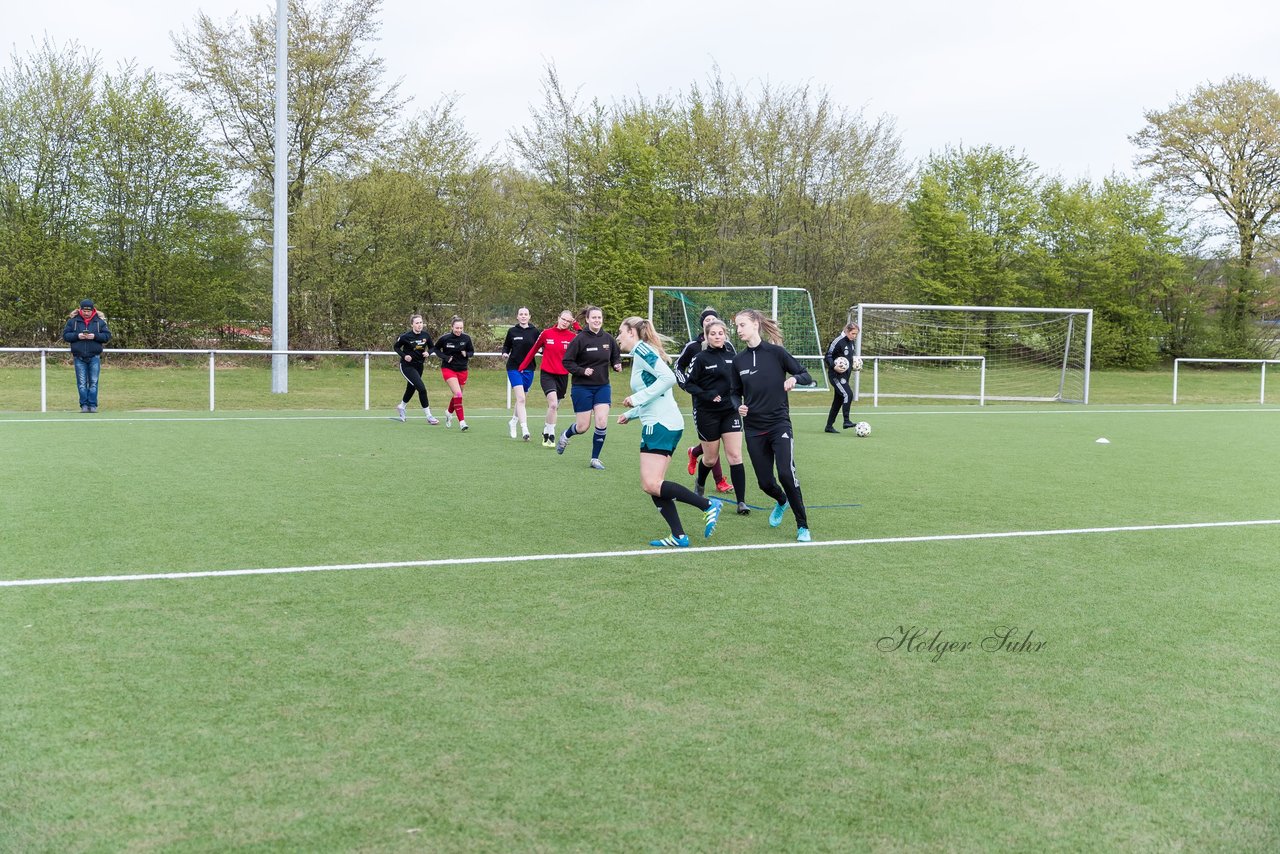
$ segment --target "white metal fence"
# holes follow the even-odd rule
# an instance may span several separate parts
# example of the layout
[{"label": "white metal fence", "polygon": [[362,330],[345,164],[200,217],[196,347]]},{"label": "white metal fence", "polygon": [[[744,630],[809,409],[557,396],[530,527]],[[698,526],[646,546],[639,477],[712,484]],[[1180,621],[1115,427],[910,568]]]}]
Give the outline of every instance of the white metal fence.
[{"label": "white metal fence", "polygon": [[[112,348],[104,351],[105,357],[117,354],[136,354],[202,356],[208,356],[209,390],[209,410],[214,412],[216,400],[216,357],[221,356],[249,357],[292,356],[339,356],[363,358],[364,410],[370,410],[370,357],[378,356],[397,357],[395,351],[274,350],[166,349],[152,349]],[[67,355],[66,347],[30,348],[0,347],[0,353],[28,353],[39,354],[40,366],[40,412],[47,412],[47,363],[49,354]],[[492,352],[476,352],[475,357],[495,357],[503,354]]]},{"label": "white metal fence", "polygon": [[[986,371],[986,358],[982,356],[863,356],[863,362],[872,361],[873,388],[872,395],[872,406],[878,407],[880,397],[935,399],[976,399],[979,405],[985,405]],[[880,373],[879,369],[881,361],[890,362],[935,362],[942,361],[979,362],[979,387],[976,395],[939,394],[925,393],[880,393]],[[860,399],[858,384],[854,385],[854,400]]]},{"label": "white metal fence", "polygon": [[1179,370],[1180,364],[1202,363],[1207,364],[1220,364],[1261,365],[1261,372],[1259,398],[1259,404],[1266,404],[1266,365],[1271,364],[1280,364],[1280,360],[1246,359],[1181,358],[1174,359],[1172,404],[1177,404],[1178,400],[1179,378]]}]

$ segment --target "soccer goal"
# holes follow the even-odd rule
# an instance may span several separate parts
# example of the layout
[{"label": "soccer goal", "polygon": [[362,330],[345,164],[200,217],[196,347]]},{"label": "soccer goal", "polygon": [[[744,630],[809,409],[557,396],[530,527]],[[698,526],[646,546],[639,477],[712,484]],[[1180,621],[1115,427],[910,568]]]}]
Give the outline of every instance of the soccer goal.
[{"label": "soccer goal", "polygon": [[708,307],[714,307],[729,327],[731,344],[740,349],[741,345],[734,336],[733,315],[740,310],[752,308],[767,314],[778,323],[784,339],[783,344],[810,374],[817,385],[805,387],[797,386],[797,390],[820,391],[828,388],[823,360],[824,348],[818,330],[811,297],[806,289],[771,286],[743,286],[698,288],[682,287],[649,287],[649,318],[657,331],[682,345],[701,333],[699,319],[702,311]]},{"label": "soccer goal", "polygon": [[[860,304],[850,308],[850,319],[860,324],[858,351],[865,361],[882,357],[938,357],[979,356],[985,358],[985,400],[1088,403],[1092,333],[1092,309],[873,304]],[[957,372],[978,371],[977,362],[886,358],[878,367],[879,397],[977,399],[968,382],[957,382]],[[855,395],[860,391],[855,379]]]}]

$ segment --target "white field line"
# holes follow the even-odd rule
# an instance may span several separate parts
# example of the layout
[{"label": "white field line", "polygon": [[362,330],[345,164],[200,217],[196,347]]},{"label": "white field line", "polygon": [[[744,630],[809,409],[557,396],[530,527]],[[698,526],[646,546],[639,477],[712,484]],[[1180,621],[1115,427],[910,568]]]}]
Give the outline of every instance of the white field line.
[{"label": "white field line", "polygon": [[413,561],[221,570],[34,579],[0,580],[0,587],[21,587],[110,582],[126,582],[321,572],[359,571],[378,569],[444,567],[559,560],[646,557],[797,548],[831,548],[835,547],[1040,537],[1280,525],[1280,519],[1205,522],[978,533],[849,539],[806,543],[795,542],[725,546],[704,546],[693,549],[653,549],[440,559]]}]

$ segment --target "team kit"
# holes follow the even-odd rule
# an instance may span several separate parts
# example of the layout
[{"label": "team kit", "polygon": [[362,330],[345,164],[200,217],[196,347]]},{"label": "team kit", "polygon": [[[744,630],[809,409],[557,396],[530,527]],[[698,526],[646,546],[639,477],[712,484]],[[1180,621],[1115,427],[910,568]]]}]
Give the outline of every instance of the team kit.
[{"label": "team kit", "polygon": [[[604,329],[603,310],[589,305],[577,314],[565,309],[546,330],[532,325],[529,308],[521,308],[501,347],[514,404],[508,430],[510,438],[531,442],[528,411],[538,358],[538,385],[547,402],[540,442],[563,456],[574,436],[590,436],[589,468],[600,471],[612,399],[611,374],[623,371],[623,353],[631,354],[630,394],[620,403],[627,409],[615,419],[618,424],[641,422],[640,464],[642,484],[671,533],[649,542],[654,548],[683,548],[691,543],[678,511],[678,503],[700,510],[703,538],[711,538],[732,492],[737,514],[747,516],[744,445],[760,491],[775,501],[769,515],[770,527],[780,527],[788,511],[794,516],[799,543],[812,541],[794,455],[795,432],[790,419],[788,393],[797,386],[814,385],[813,377],[784,346],[778,325],[766,314],[749,308],[726,320],[711,306],[700,314],[701,332],[672,359],[650,321],[639,317],[624,318],[616,335]],[[407,406],[415,395],[429,425],[441,424],[431,409],[423,377],[426,357],[435,355],[450,395],[443,426],[468,431],[462,394],[475,348],[461,317],[453,317],[448,331],[435,340],[424,328],[424,318],[416,313],[393,346],[406,384],[396,417],[407,422]],[[857,325],[850,322],[827,348],[822,361],[834,394],[824,431],[835,434],[834,418],[843,413],[842,427],[866,436],[868,425],[850,420],[850,376],[862,366],[856,353]],[[685,432],[685,420],[672,392],[677,388],[690,395],[696,440],[681,463],[695,479],[694,490],[665,476]],[[558,428],[560,405],[568,398],[574,417],[562,431]],[[744,347],[739,351],[729,342],[730,323]],[[708,478],[714,483],[714,493],[708,497]]]}]

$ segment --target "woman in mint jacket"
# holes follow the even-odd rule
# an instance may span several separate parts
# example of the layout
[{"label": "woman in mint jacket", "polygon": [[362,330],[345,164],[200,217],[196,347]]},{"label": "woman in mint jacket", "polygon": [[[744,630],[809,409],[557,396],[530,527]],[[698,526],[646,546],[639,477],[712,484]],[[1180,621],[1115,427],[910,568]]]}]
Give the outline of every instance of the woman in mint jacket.
[{"label": "woman in mint jacket", "polygon": [[664,479],[672,456],[678,447],[684,425],[683,417],[671,392],[677,381],[658,335],[649,321],[633,315],[622,322],[617,339],[620,349],[632,355],[631,393],[622,403],[630,408],[617,419],[620,425],[636,419],[641,422],[640,469],[642,486],[669,525],[671,535],[649,542],[654,547],[687,547],[689,543],[676,507],[677,500],[696,507],[704,513],[704,537],[710,537],[714,531],[723,506],[719,499],[699,496],[681,484]]}]

